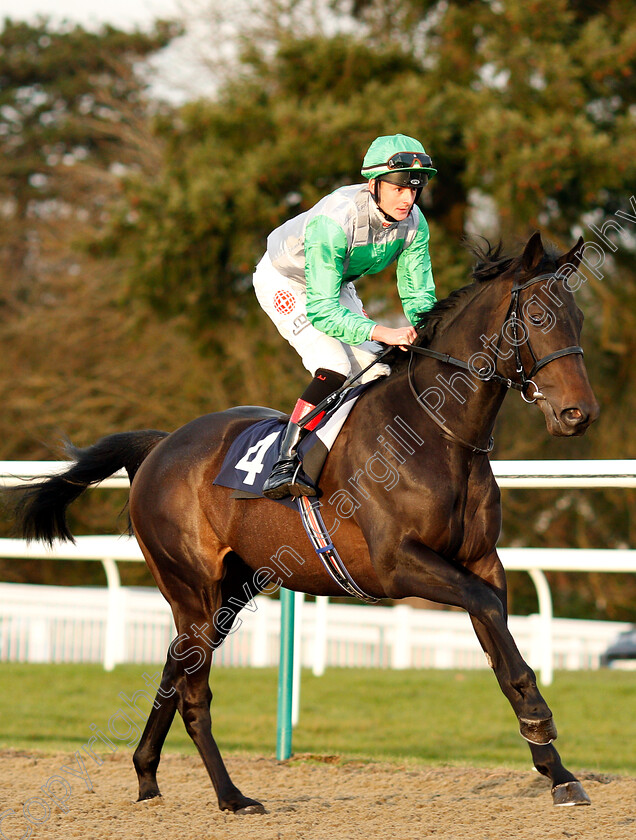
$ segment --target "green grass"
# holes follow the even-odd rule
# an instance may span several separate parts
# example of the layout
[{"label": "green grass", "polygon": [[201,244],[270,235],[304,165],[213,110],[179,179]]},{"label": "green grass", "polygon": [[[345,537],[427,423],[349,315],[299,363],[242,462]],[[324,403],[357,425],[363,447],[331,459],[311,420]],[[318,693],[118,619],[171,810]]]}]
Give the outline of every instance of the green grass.
[{"label": "green grass", "polygon": [[[531,756],[519,734],[516,720],[490,671],[395,671],[368,669],[331,669],[320,679],[303,671],[300,722],[293,735],[294,754],[337,754],[349,759],[403,761],[411,763],[527,767]],[[117,712],[124,709],[142,729],[144,721],[130,712],[118,694],[145,690],[142,673],[156,674],[158,666],[120,666],[108,674],[98,665],[33,665],[0,663],[0,748],[72,751],[82,746],[93,734],[91,724],[109,735],[109,722],[128,738],[115,741],[118,745],[135,741],[138,734]],[[635,672],[557,672],[554,683],[543,692],[554,713],[559,731],[558,748],[568,766],[587,770],[636,774]],[[214,668],[211,681],[215,696],[212,707],[215,736],[222,751],[273,755],[275,751],[277,686],[276,669]],[[177,717],[165,746],[168,751],[190,753],[196,752]],[[142,698],[139,706],[145,714],[150,704]]]}]

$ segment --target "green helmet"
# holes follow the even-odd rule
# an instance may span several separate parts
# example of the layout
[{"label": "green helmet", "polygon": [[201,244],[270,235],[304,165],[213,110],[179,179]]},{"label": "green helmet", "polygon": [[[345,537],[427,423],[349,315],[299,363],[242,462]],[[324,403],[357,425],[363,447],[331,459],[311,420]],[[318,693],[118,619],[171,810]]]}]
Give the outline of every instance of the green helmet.
[{"label": "green helmet", "polygon": [[[432,165],[432,160],[426,153],[421,143],[415,139],[402,134],[377,137],[369,148],[364,158],[361,173],[367,179],[376,178],[389,180],[404,186],[423,187],[426,183],[437,171]],[[418,172],[426,173],[426,179],[420,179],[416,177]]]}]

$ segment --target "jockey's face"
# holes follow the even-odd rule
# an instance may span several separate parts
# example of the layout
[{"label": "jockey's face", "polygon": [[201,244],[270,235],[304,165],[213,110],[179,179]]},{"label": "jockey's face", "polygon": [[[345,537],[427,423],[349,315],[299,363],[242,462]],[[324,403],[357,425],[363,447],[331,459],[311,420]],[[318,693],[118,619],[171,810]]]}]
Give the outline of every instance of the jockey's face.
[{"label": "jockey's face", "polygon": [[[404,220],[410,213],[416,197],[416,190],[409,187],[402,187],[383,181],[379,181],[379,206],[385,213],[398,221]],[[369,183],[369,189],[373,192],[376,179],[372,179]]]}]

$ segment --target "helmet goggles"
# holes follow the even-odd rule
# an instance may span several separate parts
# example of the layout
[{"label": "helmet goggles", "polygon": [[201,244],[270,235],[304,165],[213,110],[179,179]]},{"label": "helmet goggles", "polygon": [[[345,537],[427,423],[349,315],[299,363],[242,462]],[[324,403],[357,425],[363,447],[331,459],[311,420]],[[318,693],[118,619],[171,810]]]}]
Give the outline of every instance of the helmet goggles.
[{"label": "helmet goggles", "polygon": [[435,175],[437,171],[432,164],[432,160],[420,142],[415,138],[400,134],[377,137],[371,144],[364,157],[361,172],[365,179],[384,179],[387,175],[392,183],[399,183],[393,179],[400,178],[400,185],[408,185],[401,183],[410,173],[414,182],[411,186],[418,188],[425,186],[427,180]]},{"label": "helmet goggles", "polygon": [[428,154],[417,152],[397,152],[390,157],[386,163],[388,169],[409,169],[421,167],[428,168],[432,166],[432,160]]},{"label": "helmet goggles", "polygon": [[375,163],[362,167],[362,175],[373,170],[388,171],[418,169],[426,169],[432,174],[436,171],[432,166],[432,160],[430,156],[424,152],[400,152],[393,153],[385,163]]}]

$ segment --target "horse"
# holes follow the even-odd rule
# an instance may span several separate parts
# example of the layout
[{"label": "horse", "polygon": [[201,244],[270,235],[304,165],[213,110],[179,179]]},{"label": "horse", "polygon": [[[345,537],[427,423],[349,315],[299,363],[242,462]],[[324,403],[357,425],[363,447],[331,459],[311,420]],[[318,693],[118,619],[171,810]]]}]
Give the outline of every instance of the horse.
[{"label": "horse", "polygon": [[[502,256],[501,246],[477,248],[471,282],[439,302],[420,320],[417,339],[408,351],[393,351],[390,375],[379,379],[358,398],[326,459],[320,480],[320,504],[349,575],[371,599],[401,599],[414,596],[467,610],[487,661],[517,718],[537,770],[550,779],[554,805],[583,805],[590,801],[580,782],[563,764],[553,742],[557,735],[552,713],[537,686],[535,674],[522,657],[507,627],[506,575],[496,549],[501,526],[501,497],[488,459],[494,423],[507,391],[514,389],[543,412],[548,433],[560,437],[580,435],[598,418],[599,408],[589,382],[579,342],[583,318],[572,293],[585,279],[577,272],[582,239],[565,255],[545,247],[536,232],[517,256]],[[247,501],[234,498],[228,488],[213,484],[230,446],[239,433],[261,418],[286,416],[269,408],[241,406],[199,417],[171,433],[151,430],[114,433],[83,449],[67,448],[75,463],[64,473],[28,484],[15,513],[19,531],[25,539],[73,540],[66,519],[66,507],[88,487],[125,467],[130,478],[129,519],[151,573],[171,607],[178,636],[170,645],[156,698],[133,758],[139,785],[139,801],[161,796],[156,777],[163,743],[178,710],[208,772],[222,810],[238,813],[264,813],[264,805],[242,793],[232,782],[211,731],[209,674],[213,653],[230,631],[238,614],[256,593],[281,585],[307,594],[337,597],[344,593],[312,551],[296,510],[265,498]]]}]

